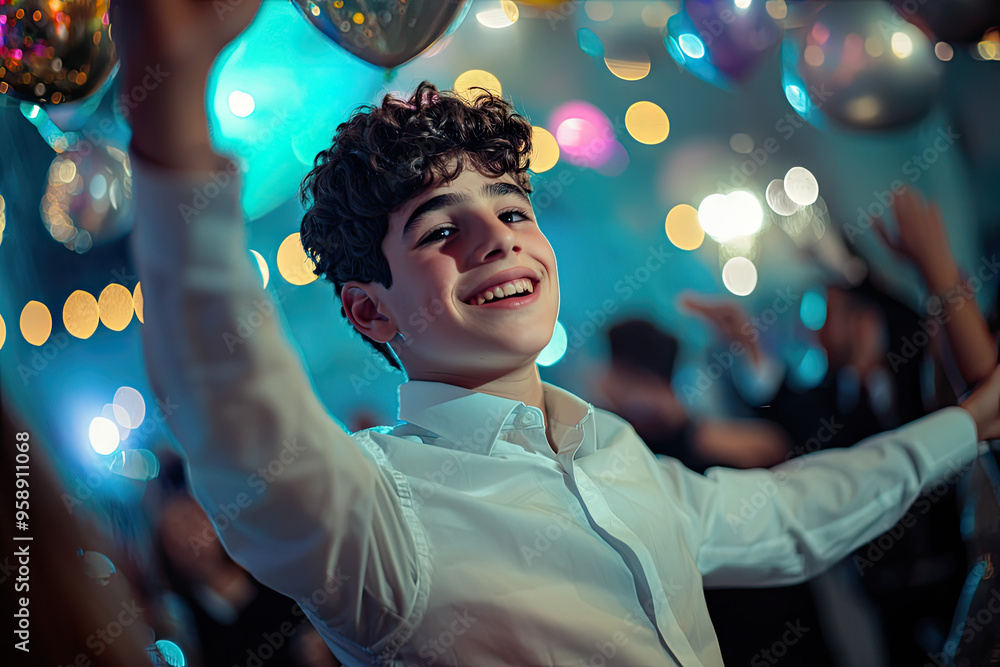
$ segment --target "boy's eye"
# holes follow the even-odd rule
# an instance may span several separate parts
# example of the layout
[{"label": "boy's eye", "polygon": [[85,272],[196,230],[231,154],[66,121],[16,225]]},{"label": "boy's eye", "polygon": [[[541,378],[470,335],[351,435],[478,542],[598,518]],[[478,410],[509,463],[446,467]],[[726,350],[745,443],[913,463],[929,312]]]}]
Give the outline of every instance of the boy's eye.
[{"label": "boy's eye", "polygon": [[447,238],[450,234],[446,235],[443,233],[456,231],[454,227],[442,226],[433,230],[429,233],[420,241],[419,245],[423,245],[427,243]]},{"label": "boy's eye", "polygon": [[498,218],[502,221],[507,222],[514,222],[515,220],[506,219],[512,216],[521,216],[519,217],[527,221],[528,217],[527,213],[519,209],[511,209],[498,214]]}]

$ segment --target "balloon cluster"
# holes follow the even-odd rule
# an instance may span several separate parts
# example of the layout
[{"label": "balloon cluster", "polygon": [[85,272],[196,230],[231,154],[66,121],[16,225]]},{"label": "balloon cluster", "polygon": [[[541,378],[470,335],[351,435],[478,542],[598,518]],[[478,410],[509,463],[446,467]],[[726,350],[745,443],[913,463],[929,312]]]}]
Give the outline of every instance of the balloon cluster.
[{"label": "balloon cluster", "polygon": [[10,0],[0,4],[0,92],[31,102],[58,104],[83,98],[98,90],[112,75],[119,59],[110,33],[107,0],[64,0],[57,2],[38,0]]}]

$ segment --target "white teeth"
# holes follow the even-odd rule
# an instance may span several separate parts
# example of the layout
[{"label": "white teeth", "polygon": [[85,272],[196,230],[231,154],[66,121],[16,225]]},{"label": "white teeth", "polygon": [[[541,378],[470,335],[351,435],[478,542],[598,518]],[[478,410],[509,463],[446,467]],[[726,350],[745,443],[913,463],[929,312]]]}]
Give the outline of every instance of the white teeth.
[{"label": "white teeth", "polygon": [[481,305],[486,302],[524,292],[533,293],[534,289],[533,284],[530,279],[517,279],[484,291],[478,295],[473,297],[469,301],[470,305]]}]

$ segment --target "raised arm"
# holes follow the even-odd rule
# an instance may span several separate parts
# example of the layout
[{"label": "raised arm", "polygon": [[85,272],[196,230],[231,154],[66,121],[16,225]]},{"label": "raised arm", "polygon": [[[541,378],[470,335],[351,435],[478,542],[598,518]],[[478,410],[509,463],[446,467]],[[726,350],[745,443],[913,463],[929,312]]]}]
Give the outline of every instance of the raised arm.
[{"label": "raised arm", "polygon": [[[917,501],[921,493],[954,482],[977,455],[977,441],[1000,437],[1000,369],[960,407],[951,407],[848,448],[822,451],[797,458],[769,470],[735,470],[713,467],[702,477],[664,459],[662,471],[670,478],[668,488],[676,489],[678,505],[690,511],[698,566],[707,587],[788,585],[809,579],[900,522],[905,530],[907,512],[927,511]],[[824,438],[824,430],[837,429],[835,421],[818,426],[817,439]]]},{"label": "raised arm", "polygon": [[965,381],[971,386],[987,378],[997,364],[997,350],[985,320],[973,296],[960,274],[959,268],[951,251],[946,229],[937,204],[926,202],[918,192],[907,189],[896,197],[892,207],[899,235],[897,241],[891,238],[881,221],[877,221],[876,229],[885,244],[914,263],[924,280],[931,298],[931,315],[945,325],[952,354]]},{"label": "raised arm", "polygon": [[411,510],[402,508],[390,471],[379,465],[378,452],[363,449],[335,423],[318,400],[297,357],[282,334],[274,304],[262,288],[248,261],[239,195],[239,173],[229,161],[213,153],[208,141],[204,91],[211,60],[251,20],[259,0],[225,4],[231,11],[220,18],[213,3],[193,0],[129,0],[117,6],[115,33],[143,37],[126,45],[128,89],[140,84],[147,67],[160,67],[164,79],[134,111],[132,153],[138,214],[131,244],[144,295],[143,343],[149,377],[157,396],[174,407],[167,422],[187,456],[193,492],[214,522],[228,553],[262,582],[297,600],[329,643],[340,647],[338,657],[369,663],[373,652],[391,654],[406,638],[420,616],[427,571],[414,546],[420,529]]}]

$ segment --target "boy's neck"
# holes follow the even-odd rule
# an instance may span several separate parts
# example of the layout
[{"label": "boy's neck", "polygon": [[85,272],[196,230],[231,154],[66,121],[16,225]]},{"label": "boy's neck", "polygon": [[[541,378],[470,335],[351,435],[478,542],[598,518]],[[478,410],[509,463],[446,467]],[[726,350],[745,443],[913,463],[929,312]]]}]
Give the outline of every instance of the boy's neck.
[{"label": "boy's neck", "polygon": [[409,380],[420,381],[441,382],[471,390],[522,402],[527,406],[536,407],[542,412],[546,426],[546,436],[553,451],[557,451],[551,436],[551,423],[545,402],[543,389],[537,365],[533,363],[504,374],[475,375],[443,373],[439,372],[428,374],[418,372],[408,373]]}]

